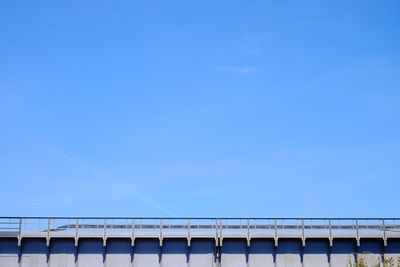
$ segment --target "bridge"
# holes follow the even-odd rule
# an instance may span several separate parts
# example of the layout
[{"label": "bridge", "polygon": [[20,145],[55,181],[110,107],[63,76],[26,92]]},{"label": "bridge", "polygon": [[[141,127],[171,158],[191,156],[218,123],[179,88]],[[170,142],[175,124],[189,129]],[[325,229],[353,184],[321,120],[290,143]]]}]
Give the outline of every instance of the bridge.
[{"label": "bridge", "polygon": [[87,217],[0,217],[0,267],[136,267],[287,267],[309,267],[400,266],[400,218],[195,218]]}]

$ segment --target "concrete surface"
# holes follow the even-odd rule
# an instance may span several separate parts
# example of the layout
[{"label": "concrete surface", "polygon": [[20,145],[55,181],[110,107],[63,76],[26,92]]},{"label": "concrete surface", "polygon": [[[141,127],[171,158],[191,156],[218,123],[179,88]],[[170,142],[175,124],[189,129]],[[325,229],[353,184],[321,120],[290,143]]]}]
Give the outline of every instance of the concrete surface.
[{"label": "concrete surface", "polygon": [[[221,248],[215,246],[215,239],[207,238],[193,238],[189,247],[187,240],[183,238],[165,238],[161,247],[159,240],[154,238],[139,238],[135,240],[135,245],[131,247],[131,240],[127,238],[108,238],[105,247],[101,238],[80,238],[77,247],[73,238],[52,238],[49,246],[46,246],[46,238],[24,238],[19,248],[16,238],[0,238],[0,267],[330,267],[342,267],[349,266],[349,263],[362,262],[368,266],[378,266],[382,261],[382,266],[390,266],[389,261],[395,266],[400,262],[400,239],[388,239],[387,247],[383,245],[383,239],[375,238],[362,239],[358,247],[356,240],[351,238],[334,239],[331,247],[328,239],[319,238],[307,239],[304,247],[300,238],[292,238],[280,239],[277,248],[272,238],[252,238],[249,247],[245,238],[225,238]],[[388,264],[384,265],[384,259]]]}]

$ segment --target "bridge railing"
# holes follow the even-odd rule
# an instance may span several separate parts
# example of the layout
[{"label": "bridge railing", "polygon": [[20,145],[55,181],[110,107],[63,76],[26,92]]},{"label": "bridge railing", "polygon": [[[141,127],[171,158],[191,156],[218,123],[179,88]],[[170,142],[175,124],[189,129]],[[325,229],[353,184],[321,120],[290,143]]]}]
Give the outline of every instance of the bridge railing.
[{"label": "bridge railing", "polygon": [[400,218],[165,218],[121,217],[0,217],[0,233],[8,233],[45,232],[49,233],[56,232],[94,232],[107,234],[117,232],[129,232],[133,234],[138,233],[158,232],[161,239],[165,233],[187,233],[189,239],[192,235],[200,232],[222,237],[224,234],[233,233],[238,233],[243,235],[247,235],[249,239],[256,234],[268,233],[277,237],[278,233],[300,233],[304,240],[309,234],[318,233],[325,233],[331,237],[335,234],[342,233],[351,233],[358,238],[364,233],[380,233],[383,237],[393,232],[400,232]]}]

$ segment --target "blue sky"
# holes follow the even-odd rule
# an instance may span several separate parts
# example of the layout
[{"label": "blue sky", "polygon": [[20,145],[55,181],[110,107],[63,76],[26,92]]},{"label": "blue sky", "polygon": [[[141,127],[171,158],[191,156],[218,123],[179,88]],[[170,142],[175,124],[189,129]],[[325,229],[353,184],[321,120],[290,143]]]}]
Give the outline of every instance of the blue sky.
[{"label": "blue sky", "polygon": [[398,216],[400,173],[400,1],[219,1],[204,0],[188,1],[147,1],[3,1],[0,5],[0,209],[2,216],[224,216],[245,217]]}]

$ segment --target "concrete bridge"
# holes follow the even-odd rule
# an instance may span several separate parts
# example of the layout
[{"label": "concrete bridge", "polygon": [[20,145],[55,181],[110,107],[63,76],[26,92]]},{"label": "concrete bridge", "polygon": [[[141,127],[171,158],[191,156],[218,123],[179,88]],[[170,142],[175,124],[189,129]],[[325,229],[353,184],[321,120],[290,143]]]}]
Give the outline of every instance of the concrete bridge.
[{"label": "concrete bridge", "polygon": [[93,218],[53,217],[49,218],[37,217],[0,217],[0,267],[42,267],[106,267],[226,267],[278,267],[369,266],[400,266],[400,219],[394,218]]}]

